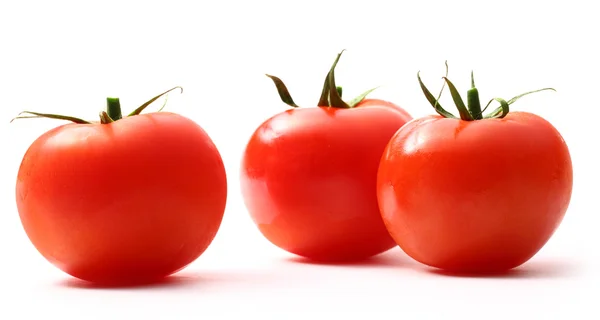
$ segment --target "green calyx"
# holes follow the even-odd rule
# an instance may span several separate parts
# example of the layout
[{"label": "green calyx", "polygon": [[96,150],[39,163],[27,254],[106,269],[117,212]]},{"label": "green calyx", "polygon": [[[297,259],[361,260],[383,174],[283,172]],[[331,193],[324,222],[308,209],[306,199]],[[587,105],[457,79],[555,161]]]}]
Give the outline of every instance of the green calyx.
[{"label": "green calyx", "polygon": [[[108,124],[119,120],[123,118],[119,98],[113,97],[107,97],[107,107],[106,111],[101,111],[99,115],[101,124]],[[16,119],[33,118],[46,118],[64,120],[79,124],[92,124],[93,122],[74,117],[63,115],[42,113],[30,111],[24,111],[10,121],[12,122]],[[179,89],[183,92],[183,88],[179,86],[176,86],[152,98],[128,114],[127,117],[138,115],[143,111],[151,104],[158,99],[174,90]],[[157,112],[160,112],[166,105],[168,96],[166,96],[163,104]]]},{"label": "green calyx", "polygon": [[[337,86],[335,82],[335,68],[342,54],[346,50],[342,50],[337,56],[326,77],[323,87],[321,95],[318,102],[319,107],[349,108],[353,108],[366,98],[366,96],[379,87],[377,87],[367,90],[355,98],[348,102],[342,101],[342,93],[343,91],[341,86]],[[286,86],[280,78],[272,75],[266,74],[274,83],[276,87],[281,100],[288,105],[295,108],[299,108],[292,98]]]},{"label": "green calyx", "polygon": [[[439,115],[447,118],[462,119],[460,120],[471,121],[495,118],[504,118],[509,112],[509,106],[522,97],[529,94],[547,90],[557,91],[552,88],[545,88],[527,92],[516,96],[507,101],[501,98],[492,98],[482,110],[481,108],[478,90],[475,85],[473,73],[471,71],[471,87],[467,92],[467,106],[463,101],[457,89],[451,81],[447,78],[448,74],[448,65],[446,61],[446,75],[443,77],[444,83],[437,98],[425,87],[418,72],[417,75],[420,86],[427,99]],[[446,85],[447,85],[453,100],[459,113],[459,118],[447,111],[439,104],[439,99],[443,90]],[[493,111],[485,116],[484,113],[493,101],[496,101],[501,105]]]}]

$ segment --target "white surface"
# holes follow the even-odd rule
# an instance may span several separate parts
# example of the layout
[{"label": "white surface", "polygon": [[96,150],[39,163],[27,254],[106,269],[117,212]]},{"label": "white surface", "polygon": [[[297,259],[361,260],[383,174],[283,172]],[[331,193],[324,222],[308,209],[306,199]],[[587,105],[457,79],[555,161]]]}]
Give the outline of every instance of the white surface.
[{"label": "white surface", "polygon": [[[287,319],[346,317],[350,315],[412,319],[435,315],[437,319],[598,319],[597,298],[600,240],[597,195],[599,189],[597,113],[598,56],[597,32],[600,28],[593,2],[581,1],[409,1],[402,5],[395,1],[318,1],[253,1],[158,2],[76,1],[2,1],[0,5],[0,87],[2,91],[1,133],[2,155],[0,198],[1,276],[0,319],[83,319],[218,319],[230,316]],[[424,81],[437,92],[448,59],[451,78],[463,93],[469,84],[469,73],[473,68],[483,101],[494,96],[509,98],[518,93],[547,86],[556,87],[557,93],[540,93],[517,102],[512,108],[534,112],[551,121],[562,133],[570,147],[574,164],[575,184],[571,205],[559,230],[537,256],[511,276],[499,278],[459,278],[431,273],[396,249],[383,256],[384,263],[354,266],[319,266],[296,263],[261,237],[244,210],[238,186],[238,166],[243,146],[253,129],[270,115],[285,110],[265,72],[280,76],[288,85],[296,102],[307,107],[317,102],[324,77],[338,51],[346,49],[335,75],[347,98],[373,86],[385,85],[371,96],[396,101],[416,117],[433,112],[418,87],[416,72],[421,69]],[[106,96],[119,96],[126,111],[173,85],[184,86],[184,95],[171,94],[168,109],[193,118],[210,133],[225,159],[229,180],[229,200],[222,228],[208,251],[169,283],[158,287],[131,289],[87,289],[45,261],[32,246],[22,230],[14,202],[14,182],[20,159],[31,142],[42,132],[61,123],[56,121],[23,120],[7,124],[21,110],[64,113],[94,119],[104,106]]]}]

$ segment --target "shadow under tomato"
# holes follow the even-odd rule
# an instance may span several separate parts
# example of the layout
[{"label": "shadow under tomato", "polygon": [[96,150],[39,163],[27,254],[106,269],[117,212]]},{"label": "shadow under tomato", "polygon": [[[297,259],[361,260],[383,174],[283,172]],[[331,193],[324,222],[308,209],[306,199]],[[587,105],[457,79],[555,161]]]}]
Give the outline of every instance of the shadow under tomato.
[{"label": "shadow under tomato", "polygon": [[490,278],[513,279],[541,279],[564,278],[576,276],[577,272],[577,267],[572,263],[565,261],[559,261],[545,260],[543,261],[532,261],[513,269],[500,272],[477,273],[469,272],[455,272],[438,269],[427,268],[425,271],[428,273],[441,276],[471,278]]},{"label": "shadow under tomato", "polygon": [[360,260],[344,261],[330,261],[314,260],[299,256],[295,256],[284,259],[287,261],[293,263],[324,266],[345,267],[400,267],[408,265],[408,258],[399,250],[393,249],[386,252],[372,257]]},{"label": "shadow under tomato", "polygon": [[63,280],[58,283],[59,286],[68,288],[83,289],[94,289],[98,290],[105,289],[140,289],[163,288],[182,288],[196,285],[213,280],[207,276],[202,276],[188,272],[184,274],[175,274],[159,280],[150,282],[115,283],[98,283],[90,282],[71,277]]}]

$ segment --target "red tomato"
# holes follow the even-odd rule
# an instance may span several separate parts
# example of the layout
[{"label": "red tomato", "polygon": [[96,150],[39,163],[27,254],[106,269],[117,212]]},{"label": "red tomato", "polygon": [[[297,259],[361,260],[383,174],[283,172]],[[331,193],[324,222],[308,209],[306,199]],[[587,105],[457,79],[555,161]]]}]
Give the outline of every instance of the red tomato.
[{"label": "red tomato", "polygon": [[[560,134],[549,122],[534,114],[523,112],[508,112],[508,105],[520,97],[513,98],[507,102],[501,99],[502,107],[487,117],[482,117],[475,86],[469,91],[469,110],[465,107],[451,82],[447,82],[461,113],[461,118],[446,117],[445,111],[438,106],[439,115],[425,117],[411,121],[397,132],[386,147],[378,173],[377,193],[383,219],[390,233],[400,247],[410,256],[423,264],[453,272],[501,272],[521,265],[534,256],[546,243],[560,224],[570,202],[573,180],[572,165],[568,148]],[[432,96],[423,85],[424,91],[430,101]]]},{"label": "red tomato", "polygon": [[[271,243],[289,252],[312,260],[331,261],[343,261],[363,259],[386,251],[395,246],[381,219],[376,196],[376,177],[379,160],[387,143],[394,133],[411,118],[406,111],[390,103],[379,100],[364,100],[353,106],[343,103],[336,93],[333,77],[334,64],[326,82],[324,90],[335,105],[287,110],[268,119],[258,127],[250,139],[243,155],[241,175],[241,191],[248,211],[261,232]],[[296,106],[281,81],[273,76],[283,100],[292,106]]]},{"label": "red tomato", "polygon": [[28,149],[21,164],[16,185],[16,201],[22,224],[31,242],[44,257],[56,266],[72,276],[92,282],[116,284],[155,281],[182,269],[200,256],[213,240],[220,226],[224,213],[227,189],[226,174],[220,154],[210,138],[200,126],[185,117],[172,113],[154,113],[130,116],[110,123],[77,123],[62,125],[43,134]]}]

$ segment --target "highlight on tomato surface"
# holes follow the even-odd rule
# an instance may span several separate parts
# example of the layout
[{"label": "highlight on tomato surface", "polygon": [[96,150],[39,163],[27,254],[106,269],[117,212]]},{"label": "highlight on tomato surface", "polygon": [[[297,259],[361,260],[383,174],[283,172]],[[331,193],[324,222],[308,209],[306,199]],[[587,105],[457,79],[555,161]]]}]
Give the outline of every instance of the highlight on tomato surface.
[{"label": "highlight on tomato surface", "polygon": [[275,115],[263,122],[251,136],[244,151],[241,166],[241,190],[244,202],[253,220],[264,237],[276,246],[286,251],[311,260],[324,261],[347,261],[364,259],[386,251],[397,246],[384,226],[378,207],[376,193],[376,178],[380,157],[388,141],[396,131],[412,118],[404,109],[388,101],[365,98],[373,89],[348,102],[343,101],[341,87],[336,86],[334,71],[342,53],[339,53],[326,78],[317,106],[310,108],[301,108],[295,103],[281,79],[268,75],[273,81],[282,100],[292,108]]},{"label": "highlight on tomato surface", "polygon": [[[453,83],[445,76],[444,80],[459,111],[458,117],[443,108],[417,75],[423,92],[438,114],[416,119],[398,130],[386,147],[378,171],[377,193],[383,219],[394,240],[408,255],[425,265],[458,273],[501,272],[520,266],[529,260],[546,244],[560,224],[569,206],[573,184],[573,170],[569,150],[563,138],[554,126],[540,116],[526,112],[510,111],[509,106],[522,97],[534,92],[554,89],[546,88],[519,95],[507,101],[500,98],[491,99],[482,111],[478,92],[471,73],[471,84],[465,104]],[[485,116],[484,112],[494,100],[501,106]]]},{"label": "highlight on tomato surface", "polygon": [[225,210],[227,191],[226,173],[220,153],[209,136],[198,124],[183,116],[168,112],[141,113],[148,105],[177,87],[157,95],[123,118],[119,98],[107,98],[107,110],[100,113],[100,122],[93,122],[67,116],[26,111],[17,118],[43,117],[71,121],[46,132],[36,139],[27,150],[21,162],[16,183],[16,203],[24,230],[34,246],[52,264],[74,277],[91,282],[114,285],[144,283],[157,281],[184,268],[198,258],[209,246],[219,229]]}]

